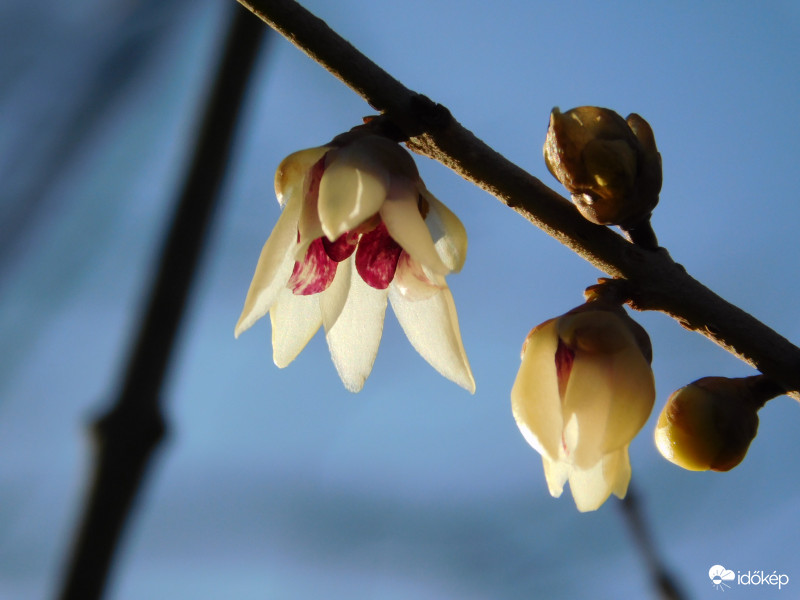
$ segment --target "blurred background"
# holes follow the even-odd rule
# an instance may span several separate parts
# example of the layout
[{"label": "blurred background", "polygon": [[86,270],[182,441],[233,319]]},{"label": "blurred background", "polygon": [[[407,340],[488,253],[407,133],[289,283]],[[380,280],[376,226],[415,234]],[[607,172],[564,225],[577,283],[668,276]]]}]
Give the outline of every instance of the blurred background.
[{"label": "blurred background", "polygon": [[[520,346],[530,328],[573,307],[601,273],[484,193],[433,161],[416,158],[427,187],[460,216],[471,238],[465,270],[449,278],[477,385],[474,397],[436,374],[413,350],[389,311],[375,369],[360,395],[343,390],[320,334],[286,370],[272,364],[268,319],[234,340],[233,331],[260,249],[280,213],[271,184],[277,163],[294,150],[322,144],[373,112],[361,99],[278,35],[266,38],[245,104],[221,198],[163,395],[172,433],[158,455],[119,552],[107,595],[109,599],[502,598],[654,598],[654,588],[615,498],[594,513],[579,515],[568,492],[558,501],[548,495],[539,456],[523,441],[511,416],[509,394],[519,363]],[[112,401],[137,327],[163,235],[193,149],[198,125],[234,0],[87,0],[50,4],[5,0],[0,5],[0,353],[0,599],[52,598],[58,586],[81,507],[92,458],[86,425]],[[456,118],[492,147],[558,190],[540,155],[550,109],[589,104],[642,114],[654,130],[664,164],[664,188],[652,222],[661,242],[696,278],[795,342],[800,341],[798,249],[800,134],[800,7],[790,0],[650,3],[440,0],[304,0],[303,4],[400,81],[450,108]],[[691,598],[713,598],[708,567],[783,573],[800,587],[798,406],[784,396],[762,409],[760,432],[743,464],[726,474],[685,472],[660,458],[651,439],[655,419],[669,393],[701,375],[750,376],[751,368],[660,314],[634,314],[652,336],[658,397],[652,419],[631,446],[634,486],[664,563]],[[731,597],[766,597],[778,590],[732,586]]]}]

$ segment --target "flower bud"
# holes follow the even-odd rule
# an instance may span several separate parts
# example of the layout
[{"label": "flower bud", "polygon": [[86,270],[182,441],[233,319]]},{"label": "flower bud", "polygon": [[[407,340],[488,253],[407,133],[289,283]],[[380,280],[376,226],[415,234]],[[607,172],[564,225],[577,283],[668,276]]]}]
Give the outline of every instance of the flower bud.
[{"label": "flower bud", "polygon": [[612,110],[584,105],[561,114],[558,108],[553,109],[544,147],[544,156],[548,169],[572,194],[573,201],[584,217],[596,224],[631,227],[647,219],[657,203],[662,181],[661,158],[656,146],[652,130],[647,122],[636,114],[629,115],[626,120]]},{"label": "flower bud", "polygon": [[655,442],[661,454],[668,460],[688,470],[697,471],[711,470],[718,471],[727,471],[738,465],[744,458],[751,442],[756,436],[758,425],[757,410],[763,405],[765,398],[759,396],[753,384],[754,378],[731,379],[720,377],[705,377],[678,390],[672,394],[659,417],[655,433]]}]

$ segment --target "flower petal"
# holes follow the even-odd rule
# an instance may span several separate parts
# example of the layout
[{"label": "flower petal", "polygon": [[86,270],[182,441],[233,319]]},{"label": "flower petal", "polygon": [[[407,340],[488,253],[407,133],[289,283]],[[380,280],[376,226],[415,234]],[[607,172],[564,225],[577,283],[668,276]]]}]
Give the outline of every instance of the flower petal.
[{"label": "flower petal", "polygon": [[625,497],[632,474],[627,445],[620,449],[607,455],[604,459],[604,477],[611,486],[612,493],[621,499]]},{"label": "flower petal", "polygon": [[[377,353],[382,333],[387,299],[387,291],[374,289],[365,283],[351,268],[346,300],[337,317],[331,321],[333,311],[329,310],[337,303],[333,297],[329,307],[327,303],[323,312],[323,322],[326,332],[326,337],[334,364],[344,385],[349,391],[356,392],[360,391],[372,369]],[[341,293],[338,277],[326,294],[332,292]],[[348,263],[353,259],[348,259],[343,265]],[[344,278],[341,284],[348,283]]]},{"label": "flower petal", "polygon": [[319,185],[318,208],[319,219],[324,233],[331,242],[347,231],[355,228],[378,212],[386,197],[390,183],[390,173],[359,145],[351,144],[330,151],[326,157],[326,167]]},{"label": "flower petal", "polygon": [[578,510],[582,512],[597,510],[608,498],[613,493],[622,499],[626,494],[631,475],[631,471],[627,446],[605,456],[600,462],[588,469],[581,469],[574,466],[570,473],[569,480],[570,488]]},{"label": "flower petal", "polygon": [[475,393],[475,383],[463,345],[458,324],[456,310],[452,296],[443,279],[440,283],[443,287],[439,292],[427,299],[413,301],[407,300],[395,286],[389,287],[389,298],[396,316],[410,342],[417,352],[442,375],[471,392]]},{"label": "flower petal", "polygon": [[361,236],[355,258],[355,265],[360,276],[370,286],[377,289],[386,289],[394,278],[398,260],[403,250],[389,235],[384,224],[380,223],[375,229]]},{"label": "flower petal", "polygon": [[567,462],[561,461],[554,461],[548,458],[546,454],[542,454],[543,467],[546,480],[550,494],[555,498],[560,497],[563,492],[563,488],[569,477],[571,467]]},{"label": "flower petal", "polygon": [[558,460],[562,443],[562,432],[564,425],[558,386],[555,358],[558,341],[556,330],[556,318],[543,323],[530,332],[526,340],[522,355],[522,362],[511,392],[512,408],[513,415],[522,434],[532,447],[553,461]]},{"label": "flower petal", "polygon": [[267,313],[291,275],[294,262],[294,250],[296,245],[297,225],[303,198],[291,194],[271,234],[263,247],[245,300],[244,307],[235,329],[236,338]]},{"label": "flower petal", "polygon": [[576,351],[571,373],[564,396],[563,411],[564,419],[568,421],[575,417],[578,425],[577,439],[574,448],[570,448],[572,461],[583,470],[588,469],[600,462],[604,454],[604,442],[611,406],[614,401],[614,382],[611,376],[613,361],[609,355],[585,352],[580,349]]},{"label": "flower petal", "polygon": [[628,444],[644,425],[652,409],[655,393],[652,371],[638,349],[632,346],[622,351],[609,355],[588,353],[581,350],[577,351],[564,402],[564,415],[578,414],[579,430],[579,440],[575,455],[576,464],[586,468],[596,463],[606,454]]},{"label": "flower petal", "polygon": [[327,145],[299,151],[291,154],[282,161],[276,171],[274,184],[276,195],[281,206],[285,205],[289,197],[295,194],[302,198],[306,193],[309,183],[306,178],[313,166],[331,149]]},{"label": "flower petal", "polygon": [[416,261],[438,274],[445,275],[451,271],[442,261],[437,251],[431,234],[420,212],[419,205],[419,194],[416,186],[412,181],[402,178],[393,178],[390,190],[386,200],[380,208],[380,215],[391,237]]},{"label": "flower petal", "polygon": [[560,318],[559,329],[575,350],[575,358],[564,398],[564,414],[566,419],[573,414],[577,415],[579,427],[579,439],[574,458],[576,464],[585,469],[595,464],[606,454],[629,444],[647,420],[656,396],[652,372],[632,333],[619,316],[607,311],[586,311]]},{"label": "flower petal", "polygon": [[298,246],[296,256],[298,262],[302,261],[310,243],[324,236],[318,213],[318,202],[319,188],[325,165],[324,156],[311,166],[305,176],[302,194],[303,202],[298,224]]},{"label": "flower petal", "polygon": [[415,301],[427,299],[438,293],[439,290],[446,286],[446,283],[438,284],[434,282],[437,277],[429,277],[422,266],[411,258],[404,250],[399,257],[393,281],[394,287],[406,300]]},{"label": "flower petal", "polygon": [[596,510],[608,499],[612,490],[611,484],[604,477],[604,462],[600,461],[588,470],[573,466],[569,476],[569,483],[573,498],[579,511],[584,512]]},{"label": "flower petal", "polygon": [[628,445],[645,424],[649,417],[653,407],[655,398],[655,383],[651,367],[638,348],[632,343],[629,347],[613,356],[612,377],[615,377],[614,400],[610,407],[607,429],[604,442],[604,451],[608,452]]},{"label": "flower petal", "polygon": [[302,261],[294,263],[293,271],[287,285],[295,295],[310,295],[319,293],[327,289],[333,280],[337,269],[337,263],[329,257],[322,242],[322,238],[318,238],[310,244]]},{"label": "flower petal", "polygon": [[451,211],[431,193],[425,187],[421,180],[418,184],[420,193],[428,203],[428,212],[424,219],[435,243],[436,249],[443,263],[453,272],[459,272],[465,263],[468,241],[466,231],[462,223],[455,214]]},{"label": "flower petal", "polygon": [[360,238],[360,234],[352,232],[346,232],[334,241],[329,241],[324,235],[320,238],[326,253],[330,258],[336,262],[341,262],[347,259],[355,252]]},{"label": "flower petal", "polygon": [[269,312],[272,326],[273,360],[277,367],[283,368],[292,362],[307,344],[319,328],[322,322],[322,318],[319,306],[318,296],[302,295],[295,295],[288,288],[284,288]]},{"label": "flower petal", "polygon": [[345,260],[338,264],[335,278],[327,290],[319,295],[319,303],[323,321],[325,325],[326,330],[330,329],[335,324],[345,305],[350,290],[351,280],[351,275],[354,259],[350,258]]}]

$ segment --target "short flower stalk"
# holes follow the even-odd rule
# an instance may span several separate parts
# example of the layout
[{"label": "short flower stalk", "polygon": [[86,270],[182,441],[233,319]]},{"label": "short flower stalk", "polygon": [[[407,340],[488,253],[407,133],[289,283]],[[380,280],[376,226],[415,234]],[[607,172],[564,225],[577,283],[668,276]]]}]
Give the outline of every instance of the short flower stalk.
[{"label": "short flower stalk", "polygon": [[650,365],[652,353],[647,333],[628,316],[619,304],[594,299],[561,316],[544,322],[530,332],[523,347],[521,365],[511,393],[513,415],[523,436],[529,444],[541,454],[548,487],[552,496],[559,497],[568,481],[577,508],[583,512],[598,509],[612,493],[621,498],[626,494],[631,475],[628,446],[647,420],[655,399],[654,379]]},{"label": "short flower stalk", "polygon": [[269,312],[271,320],[274,364],[283,368],[292,362],[320,327],[324,328],[333,362],[347,390],[356,392],[362,388],[373,367],[382,333],[386,305],[390,303],[412,346],[440,373],[473,393],[475,384],[460,334],[455,306],[444,276],[463,268],[468,241],[462,222],[425,187],[410,155],[389,139],[356,128],[323,146],[297,152],[284,159],[276,172],[275,190],[283,211],[262,250],[235,332],[236,337]]}]

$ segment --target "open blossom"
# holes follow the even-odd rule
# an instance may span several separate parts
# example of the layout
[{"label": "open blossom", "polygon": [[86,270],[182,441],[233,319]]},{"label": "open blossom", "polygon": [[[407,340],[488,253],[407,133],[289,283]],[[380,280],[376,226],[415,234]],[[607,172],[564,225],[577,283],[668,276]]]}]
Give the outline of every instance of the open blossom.
[{"label": "open blossom", "polygon": [[616,310],[596,307],[588,303],[557,318],[546,321],[531,331],[523,347],[521,366],[511,393],[513,415],[526,441],[541,454],[549,490],[554,497],[560,496],[567,480],[578,509],[583,512],[598,509],[612,493],[621,498],[626,494],[631,475],[628,446],[647,420],[655,399],[654,380],[650,366],[651,350],[648,335],[618,305]]},{"label": "open blossom", "polygon": [[466,253],[467,237],[461,221],[426,189],[409,154],[395,143],[381,136],[354,131],[334,139],[329,145],[296,152],[283,160],[276,173],[275,190],[283,211],[261,253],[235,333],[236,337],[269,311],[271,319],[274,363],[285,368],[299,353],[322,325],[334,364],[347,390],[360,391],[372,368],[381,338],[387,300],[413,347],[440,373],[473,393],[475,385],[460,334],[454,302],[444,276],[462,268]]}]

